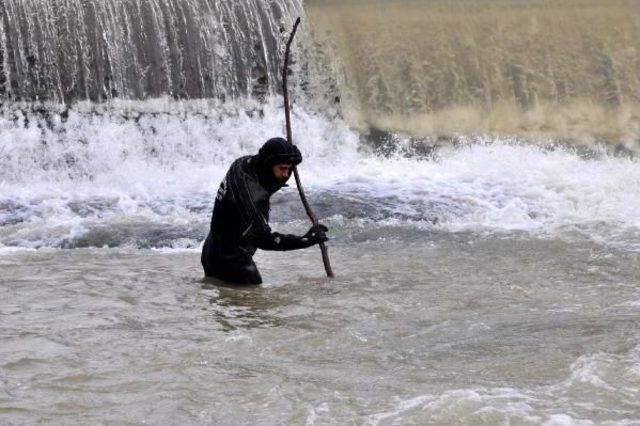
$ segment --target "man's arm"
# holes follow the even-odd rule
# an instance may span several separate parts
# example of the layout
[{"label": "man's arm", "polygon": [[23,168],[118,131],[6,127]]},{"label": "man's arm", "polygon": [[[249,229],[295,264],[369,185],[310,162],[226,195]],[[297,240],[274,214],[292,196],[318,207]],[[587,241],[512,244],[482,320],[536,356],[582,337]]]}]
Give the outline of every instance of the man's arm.
[{"label": "man's arm", "polygon": [[241,237],[250,241],[258,248],[263,250],[286,251],[306,248],[318,243],[327,241],[326,233],[327,229],[323,224],[312,227],[304,236],[299,236],[272,232],[267,220],[268,208],[268,194],[254,182],[243,172],[238,163],[228,175],[228,194],[237,206],[240,221],[244,230]]},{"label": "man's arm", "polygon": [[286,234],[282,234],[275,232],[269,232],[264,234],[253,240],[258,248],[264,250],[281,251],[285,251],[301,249],[309,247],[319,243],[327,241],[326,232],[329,230],[323,225],[318,225],[309,229],[309,230],[305,235],[301,236]]}]

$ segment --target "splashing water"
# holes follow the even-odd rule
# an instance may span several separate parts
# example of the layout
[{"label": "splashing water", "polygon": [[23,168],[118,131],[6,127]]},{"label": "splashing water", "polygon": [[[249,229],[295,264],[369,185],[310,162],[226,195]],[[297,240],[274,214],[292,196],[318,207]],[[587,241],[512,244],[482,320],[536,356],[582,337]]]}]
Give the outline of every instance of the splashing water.
[{"label": "splashing water", "polygon": [[[206,102],[137,103],[134,111],[121,104],[99,114],[79,109],[47,116],[16,110],[4,113],[0,122],[2,130],[1,176],[2,194],[2,245],[27,247],[130,244],[155,247],[170,246],[179,241],[197,241],[204,235],[215,189],[229,165],[236,157],[254,153],[266,139],[282,133],[282,109],[274,102],[220,112]],[[455,232],[465,230],[496,232],[526,231],[541,235],[581,233],[597,240],[637,248],[640,225],[635,209],[640,203],[640,169],[636,161],[593,150],[588,156],[565,148],[540,148],[512,140],[482,139],[457,146],[443,147],[428,156],[382,155],[345,124],[299,108],[294,113],[294,131],[306,160],[300,168],[324,218],[374,221],[395,226],[434,227]],[[125,227],[139,222],[166,228],[166,232],[153,229],[154,239],[142,232],[141,240],[101,234],[85,240],[83,236],[117,223]],[[302,218],[299,210],[273,209],[276,222]],[[293,193],[275,199],[294,207]]]}]

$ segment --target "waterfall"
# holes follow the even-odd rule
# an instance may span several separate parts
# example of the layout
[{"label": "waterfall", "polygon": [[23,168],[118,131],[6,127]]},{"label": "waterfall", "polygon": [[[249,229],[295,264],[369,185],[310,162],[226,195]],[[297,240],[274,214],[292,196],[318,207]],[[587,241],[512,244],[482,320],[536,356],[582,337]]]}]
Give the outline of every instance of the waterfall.
[{"label": "waterfall", "polygon": [[281,65],[280,35],[302,11],[301,0],[105,0],[98,1],[72,0],[3,0],[0,4],[0,96],[9,99],[67,102],[78,100],[102,101],[116,97],[142,99],[167,95],[177,98],[212,98],[224,99],[242,96],[261,97],[277,92]]},{"label": "waterfall", "polygon": [[305,8],[316,43],[321,46],[338,83],[343,113],[352,124],[362,129],[373,128],[432,136],[471,133],[545,134],[554,138],[640,141],[640,3],[636,0],[467,0],[412,0],[396,1],[374,0],[310,0]]},{"label": "waterfall", "polygon": [[524,135],[535,141],[559,140],[584,143],[615,142],[637,150],[640,145],[640,6],[637,0],[402,0],[3,0],[0,4],[0,101],[49,101],[68,104],[88,100],[97,105],[113,99],[138,101],[157,97],[230,101],[246,98],[262,102],[280,93],[282,54],[286,33],[298,15],[304,19],[294,50],[292,90],[300,105],[346,119],[353,128],[448,139],[456,135]]}]

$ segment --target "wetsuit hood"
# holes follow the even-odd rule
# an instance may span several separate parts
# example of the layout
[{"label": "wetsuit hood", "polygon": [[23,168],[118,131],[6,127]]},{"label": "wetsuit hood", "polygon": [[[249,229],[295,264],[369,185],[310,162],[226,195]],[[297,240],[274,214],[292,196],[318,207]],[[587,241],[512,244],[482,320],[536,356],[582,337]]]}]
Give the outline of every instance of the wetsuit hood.
[{"label": "wetsuit hood", "polygon": [[272,168],[277,164],[286,164],[297,165],[302,162],[302,155],[296,146],[289,143],[286,139],[280,138],[271,138],[260,149],[257,155],[254,156],[256,168],[256,172],[260,183],[271,195],[286,185],[277,180],[274,175]]}]

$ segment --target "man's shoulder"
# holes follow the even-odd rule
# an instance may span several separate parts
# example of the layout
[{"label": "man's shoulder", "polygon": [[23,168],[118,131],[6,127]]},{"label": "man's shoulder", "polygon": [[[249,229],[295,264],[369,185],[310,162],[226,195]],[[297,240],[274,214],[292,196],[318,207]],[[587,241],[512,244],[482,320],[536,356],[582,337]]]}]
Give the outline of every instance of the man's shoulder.
[{"label": "man's shoulder", "polygon": [[250,155],[246,155],[238,158],[233,162],[236,163],[250,163],[252,159],[253,161],[254,156]]},{"label": "man's shoulder", "polygon": [[244,156],[235,160],[230,167],[230,173],[232,173],[238,178],[245,183],[247,189],[251,192],[251,196],[254,201],[261,201],[269,199],[269,193],[260,184],[253,164],[252,163],[256,159],[252,156]]},{"label": "man's shoulder", "polygon": [[230,167],[230,171],[246,174],[252,178],[256,178],[256,176],[252,162],[254,161],[253,156],[245,156],[238,158],[232,163]]}]

